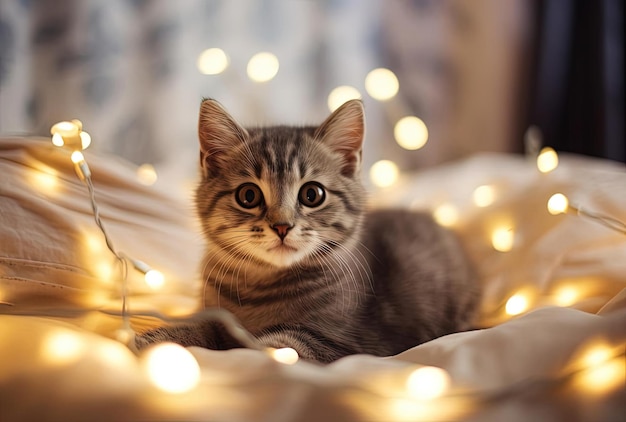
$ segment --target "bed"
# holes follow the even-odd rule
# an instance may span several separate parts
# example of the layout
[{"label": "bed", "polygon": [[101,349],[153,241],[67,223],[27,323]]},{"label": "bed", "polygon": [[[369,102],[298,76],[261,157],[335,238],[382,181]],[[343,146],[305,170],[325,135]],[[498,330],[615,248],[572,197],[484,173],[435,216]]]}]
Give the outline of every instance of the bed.
[{"label": "bed", "polygon": [[[184,318],[198,310],[200,283],[196,273],[203,245],[190,206],[188,185],[161,180],[149,187],[139,181],[136,168],[119,158],[89,150],[85,152],[103,225],[116,248],[163,273],[163,283],[147,283],[142,273],[129,268],[122,288],[120,281],[122,268],[108,249],[95,222],[87,187],[77,176],[68,151],[51,145],[49,138],[19,137],[0,139],[0,421],[35,420],[61,420],[362,421],[468,420],[485,421],[623,420],[626,413],[626,235],[620,222],[626,221],[626,170],[622,164],[578,156],[560,155],[558,168],[542,174],[533,159],[517,155],[485,154],[413,174],[403,174],[393,186],[372,192],[374,206],[431,209],[438,221],[458,233],[475,266],[484,290],[478,330],[444,336],[391,357],[350,356],[326,366],[288,359],[272,350],[243,348],[220,352],[191,347],[157,359],[149,350],[136,354],[124,345],[131,328],[137,332],[163,324],[162,318]],[[547,211],[547,204],[556,192],[567,196],[570,206],[561,213]]]}]

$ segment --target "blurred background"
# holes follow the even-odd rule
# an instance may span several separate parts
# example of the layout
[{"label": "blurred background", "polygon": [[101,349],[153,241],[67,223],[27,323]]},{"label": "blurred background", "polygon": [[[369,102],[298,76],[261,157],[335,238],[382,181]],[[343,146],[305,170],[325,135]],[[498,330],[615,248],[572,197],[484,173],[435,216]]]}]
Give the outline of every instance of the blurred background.
[{"label": "blurred background", "polygon": [[623,0],[257,0],[0,0],[0,135],[35,134],[48,136],[51,124],[78,117],[94,140],[92,148],[115,153],[138,165],[149,164],[166,177],[194,177],[197,160],[197,114],[202,97],[217,98],[241,124],[318,124],[344,100],[359,96],[365,103],[368,127],[364,156],[365,176],[377,164],[384,174],[421,169],[484,152],[524,152],[524,140],[530,138],[557,149],[626,162],[624,134]]}]

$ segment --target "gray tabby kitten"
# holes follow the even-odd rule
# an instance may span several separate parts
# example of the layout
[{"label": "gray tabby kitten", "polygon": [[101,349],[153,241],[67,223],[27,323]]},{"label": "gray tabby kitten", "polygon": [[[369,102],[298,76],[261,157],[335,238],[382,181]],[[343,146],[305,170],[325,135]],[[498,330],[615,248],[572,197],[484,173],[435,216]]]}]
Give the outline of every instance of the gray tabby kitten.
[{"label": "gray tabby kitten", "polygon": [[[365,206],[366,194],[359,177],[364,127],[364,112],[360,100],[348,101],[317,127],[290,127],[284,126],[244,129],[215,100],[204,100],[201,106],[199,121],[200,157],[202,177],[196,192],[196,203],[207,244],[202,276],[205,283],[205,306],[229,309],[265,346],[294,348],[304,359],[328,363],[349,354],[364,353],[382,356],[392,355],[442,335],[471,328],[479,294],[462,250],[453,235],[436,224],[428,215],[406,211],[366,211]],[[143,335],[138,341],[142,344],[166,340],[216,349],[237,348],[237,344],[215,321],[161,328]]]}]

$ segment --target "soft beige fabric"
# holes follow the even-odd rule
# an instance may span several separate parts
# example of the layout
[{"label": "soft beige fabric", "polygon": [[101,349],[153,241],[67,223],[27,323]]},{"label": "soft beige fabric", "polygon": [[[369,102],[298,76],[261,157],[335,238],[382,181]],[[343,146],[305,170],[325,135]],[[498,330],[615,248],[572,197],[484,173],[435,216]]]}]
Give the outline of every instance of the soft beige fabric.
[{"label": "soft beige fabric", "polygon": [[[460,212],[455,227],[467,247],[485,289],[481,322],[485,329],[442,337],[390,358],[350,356],[324,368],[302,362],[292,366],[275,363],[265,352],[251,350],[213,351],[189,347],[201,367],[201,382],[192,392],[175,395],[160,392],[147,380],[144,355],[137,358],[119,343],[108,338],[120,324],[116,318],[105,317],[95,309],[120,307],[115,272],[107,282],[98,262],[112,259],[101,241],[84,238],[96,232],[85,187],[76,177],[68,154],[52,147],[47,139],[0,139],[0,311],[90,309],[89,313],[60,322],[58,318],[0,315],[0,420],[262,420],[266,421],[371,420],[473,420],[477,421],[620,420],[626,412],[623,354],[626,340],[626,236],[576,215],[551,216],[544,204],[555,191],[566,193],[576,205],[626,221],[626,173],[620,164],[565,156],[556,172],[541,176],[532,163],[514,156],[481,156],[423,173],[405,176],[396,186],[374,194],[376,206],[405,206],[434,208],[445,202]],[[117,248],[164,271],[167,282],[162,290],[152,291],[131,271],[130,309],[153,309],[169,313],[188,312],[197,301],[196,265],[202,248],[188,208],[167,194],[137,184],[133,168],[113,158],[87,152],[103,220]],[[421,364],[443,367],[453,382],[449,395],[431,402],[411,399],[405,387],[408,375]],[[612,389],[584,371],[567,376],[580,368],[582,355],[593,345],[603,345],[621,357],[611,360]],[[509,252],[496,252],[491,245],[491,232],[502,226],[513,229],[515,242]],[[530,309],[518,317],[507,316],[503,310],[509,297],[519,291],[528,298]],[[472,204],[472,191],[485,183],[496,187],[495,202],[484,209]],[[563,300],[559,288],[573,289]],[[558,307],[566,298],[571,307]]]}]

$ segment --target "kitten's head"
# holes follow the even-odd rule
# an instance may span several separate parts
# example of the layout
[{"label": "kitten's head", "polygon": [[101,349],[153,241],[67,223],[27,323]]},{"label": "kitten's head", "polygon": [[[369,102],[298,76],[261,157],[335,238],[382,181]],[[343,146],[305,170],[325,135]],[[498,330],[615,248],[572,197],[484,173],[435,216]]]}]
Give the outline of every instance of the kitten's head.
[{"label": "kitten's head", "polygon": [[361,102],[355,100],[347,102],[333,113],[318,127],[293,127],[279,126],[244,130],[215,100],[204,100],[201,105],[199,123],[200,157],[202,179],[196,191],[196,206],[207,240],[233,257],[232,265],[238,265],[241,259],[281,268],[297,264],[316,264],[325,256],[341,250],[354,239],[360,225],[366,193],[359,180],[362,141],[364,137],[364,114]]}]

